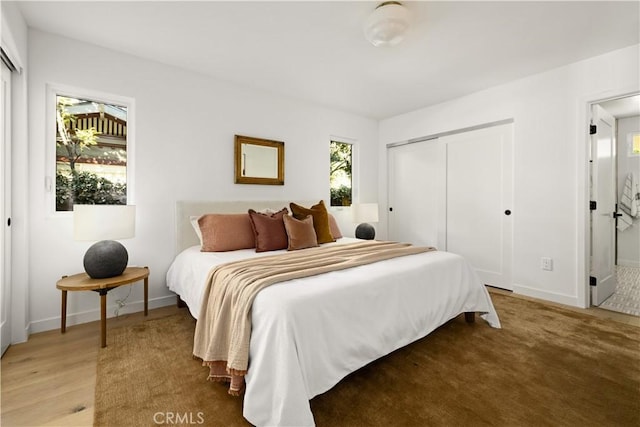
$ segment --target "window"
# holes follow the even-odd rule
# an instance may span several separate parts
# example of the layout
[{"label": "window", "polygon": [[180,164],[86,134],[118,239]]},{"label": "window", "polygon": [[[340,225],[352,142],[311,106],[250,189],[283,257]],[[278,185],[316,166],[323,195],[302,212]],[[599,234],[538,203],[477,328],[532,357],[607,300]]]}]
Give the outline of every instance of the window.
[{"label": "window", "polygon": [[353,148],[352,144],[335,141],[331,141],[330,146],[330,192],[331,206],[350,206],[352,202],[352,168]]},{"label": "window", "polygon": [[74,204],[127,204],[127,140],[128,106],[83,97],[73,96],[55,92],[55,127],[56,131],[55,172],[55,211],[72,211]]},{"label": "window", "polygon": [[629,156],[640,156],[640,133],[632,133],[628,135],[629,145]]}]

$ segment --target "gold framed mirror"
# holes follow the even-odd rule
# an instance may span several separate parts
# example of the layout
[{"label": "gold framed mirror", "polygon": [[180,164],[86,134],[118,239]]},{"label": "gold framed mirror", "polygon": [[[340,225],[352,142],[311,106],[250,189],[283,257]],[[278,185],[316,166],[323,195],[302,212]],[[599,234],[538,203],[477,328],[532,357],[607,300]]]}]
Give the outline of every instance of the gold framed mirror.
[{"label": "gold framed mirror", "polygon": [[235,135],[235,183],[242,184],[284,185],[284,142],[238,135]]}]

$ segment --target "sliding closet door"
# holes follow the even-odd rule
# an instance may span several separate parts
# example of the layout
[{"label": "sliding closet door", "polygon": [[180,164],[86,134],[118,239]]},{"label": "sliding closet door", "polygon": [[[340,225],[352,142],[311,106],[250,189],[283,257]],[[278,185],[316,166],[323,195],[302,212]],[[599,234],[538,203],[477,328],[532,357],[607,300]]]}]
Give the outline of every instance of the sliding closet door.
[{"label": "sliding closet door", "polygon": [[446,177],[446,154],[444,145],[436,139],[432,140],[389,147],[387,152],[389,179],[388,232],[389,240],[407,242],[420,245],[434,246],[444,251],[445,239],[444,235],[445,229]]},{"label": "sliding closet door", "polygon": [[2,142],[0,146],[0,220],[2,224],[0,244],[0,349],[2,355],[6,351],[11,341],[11,230],[10,226],[11,208],[11,72],[4,62],[0,62],[1,69],[0,92],[0,138]]},{"label": "sliding closet door", "polygon": [[452,135],[441,138],[447,148],[447,164],[446,243],[447,251],[460,254],[465,257],[476,270],[484,284],[512,290],[512,217],[518,213],[512,211],[513,191],[512,152],[513,124],[506,124]]}]

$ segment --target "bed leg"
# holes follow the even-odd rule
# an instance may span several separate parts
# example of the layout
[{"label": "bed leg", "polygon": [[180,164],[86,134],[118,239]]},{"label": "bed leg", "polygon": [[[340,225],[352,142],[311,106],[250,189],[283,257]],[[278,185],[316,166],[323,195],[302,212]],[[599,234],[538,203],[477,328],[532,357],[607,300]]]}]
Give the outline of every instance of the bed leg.
[{"label": "bed leg", "polygon": [[177,307],[179,308],[183,308],[187,307],[186,303],[179,297],[181,296],[177,296]]},{"label": "bed leg", "polygon": [[474,323],[475,321],[475,312],[465,312],[465,321],[468,323]]}]

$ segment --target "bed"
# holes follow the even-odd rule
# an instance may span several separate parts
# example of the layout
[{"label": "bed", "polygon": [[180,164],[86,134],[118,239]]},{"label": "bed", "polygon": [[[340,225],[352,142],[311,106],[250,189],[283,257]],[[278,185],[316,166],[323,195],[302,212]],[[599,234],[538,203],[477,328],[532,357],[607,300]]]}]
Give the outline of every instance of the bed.
[{"label": "bed", "polygon": [[[500,328],[500,322],[488,293],[469,264],[460,256],[442,251],[430,251],[381,261],[352,268],[276,283],[260,291],[255,298],[250,314],[252,327],[249,348],[249,368],[245,377],[243,415],[251,424],[259,426],[313,426],[314,422],[309,403],[310,398],[327,391],[350,373],[377,359],[426,335],[451,319],[463,313],[478,313],[490,326]],[[191,217],[213,212],[224,213],[241,213],[251,209],[280,209],[290,203],[277,201],[217,202],[180,202],[176,203],[176,256],[167,273],[167,285],[188,307],[194,318],[199,319],[207,277],[213,266],[231,261],[274,255],[285,251],[256,252],[254,248],[222,252],[200,252],[200,243],[190,221]],[[349,245],[359,240],[344,237],[321,246]],[[307,207],[314,202],[296,202]]]}]

